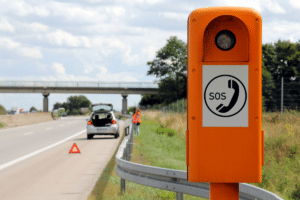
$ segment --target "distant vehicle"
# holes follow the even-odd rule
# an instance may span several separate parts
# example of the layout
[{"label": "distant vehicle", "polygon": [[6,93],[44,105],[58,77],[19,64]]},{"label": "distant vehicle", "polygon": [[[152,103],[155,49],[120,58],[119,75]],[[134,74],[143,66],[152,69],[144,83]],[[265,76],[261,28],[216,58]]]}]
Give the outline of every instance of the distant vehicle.
[{"label": "distant vehicle", "polygon": [[67,116],[67,114],[68,113],[64,112],[62,113],[62,117]]},{"label": "distant vehicle", "polygon": [[12,115],[13,115],[17,112],[14,110],[9,110],[8,109],[7,114]]},{"label": "distant vehicle", "polygon": [[37,113],[37,110],[32,110],[31,113]]},{"label": "distant vehicle", "polygon": [[20,114],[28,113],[28,111],[20,111]]},{"label": "distant vehicle", "polygon": [[99,103],[101,104],[94,104],[90,106],[92,112],[89,118],[87,123],[87,139],[91,139],[95,135],[114,135],[115,139],[119,137],[119,126],[118,121],[115,116],[113,111],[113,107],[112,104],[103,104]]}]

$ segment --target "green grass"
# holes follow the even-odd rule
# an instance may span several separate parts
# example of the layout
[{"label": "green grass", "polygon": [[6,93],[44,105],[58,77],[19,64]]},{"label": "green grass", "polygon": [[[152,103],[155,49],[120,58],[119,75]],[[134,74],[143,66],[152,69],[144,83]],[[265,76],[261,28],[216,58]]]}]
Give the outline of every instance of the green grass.
[{"label": "green grass", "polygon": [[0,122],[0,128],[6,127],[8,125],[2,122]]},{"label": "green grass", "polygon": [[[264,165],[262,168],[262,183],[248,183],[272,192],[285,200],[300,200],[300,113],[295,111],[285,111],[280,121],[280,113],[263,113],[262,124],[262,128],[265,132],[264,143]],[[148,112],[151,114],[142,114],[142,122],[140,128],[140,135],[134,135],[134,144],[131,162],[160,167],[186,171],[186,148],[185,144],[186,115],[180,116],[173,113],[163,115],[159,112]],[[126,181],[126,190],[124,194],[120,194],[120,179],[115,172],[114,157],[109,165],[110,173],[106,175],[106,185],[94,188],[102,191],[102,197],[95,195],[88,200],[101,199],[176,199],[176,194],[173,192],[149,187]],[[189,195],[184,195],[184,199],[204,199],[206,198],[196,197]],[[287,123],[293,127],[293,135],[286,127]],[[168,132],[174,132],[175,129],[175,135],[171,134],[168,137]]]}]

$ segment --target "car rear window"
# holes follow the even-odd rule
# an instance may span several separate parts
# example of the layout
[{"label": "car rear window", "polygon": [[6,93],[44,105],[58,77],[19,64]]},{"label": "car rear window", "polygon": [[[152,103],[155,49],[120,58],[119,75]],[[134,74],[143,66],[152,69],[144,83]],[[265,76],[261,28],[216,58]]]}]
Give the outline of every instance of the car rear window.
[{"label": "car rear window", "polygon": [[96,105],[92,107],[92,111],[109,111],[113,108],[111,106],[107,105]]},{"label": "car rear window", "polygon": [[92,118],[95,120],[95,116],[98,115],[99,119],[112,119],[112,115],[109,113],[96,113],[98,114],[94,114]]}]

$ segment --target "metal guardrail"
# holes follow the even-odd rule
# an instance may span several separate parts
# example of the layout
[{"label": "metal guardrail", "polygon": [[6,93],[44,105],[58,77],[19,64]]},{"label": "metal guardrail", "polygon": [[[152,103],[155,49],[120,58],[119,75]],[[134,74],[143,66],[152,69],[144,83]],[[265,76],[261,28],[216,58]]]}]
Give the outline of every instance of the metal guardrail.
[{"label": "metal guardrail", "polygon": [[[183,200],[183,194],[188,194],[209,199],[209,183],[195,183],[187,181],[187,173],[186,171],[163,168],[144,165],[130,162],[133,144],[132,117],[131,117],[125,121],[125,137],[122,142],[115,157],[117,165],[116,168],[116,172],[119,177],[121,177],[121,192],[125,192],[126,188],[126,180],[147,186],[176,192],[176,200]],[[242,200],[283,200],[283,199],[272,193],[268,191],[252,185],[244,183],[239,183],[239,199]]]},{"label": "metal guardrail", "polygon": [[0,81],[0,87],[2,86],[17,87],[97,87],[118,88],[158,88],[158,84],[151,82],[94,82],[82,81],[78,82],[72,81]]}]

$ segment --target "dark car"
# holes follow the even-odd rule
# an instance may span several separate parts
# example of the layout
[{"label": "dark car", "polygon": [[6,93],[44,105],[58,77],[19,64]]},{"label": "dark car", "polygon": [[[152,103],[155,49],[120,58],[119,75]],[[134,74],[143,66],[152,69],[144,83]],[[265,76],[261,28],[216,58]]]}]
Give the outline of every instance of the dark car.
[{"label": "dark car", "polygon": [[66,114],[68,113],[64,112],[62,113],[62,117],[64,117],[68,115]]}]

